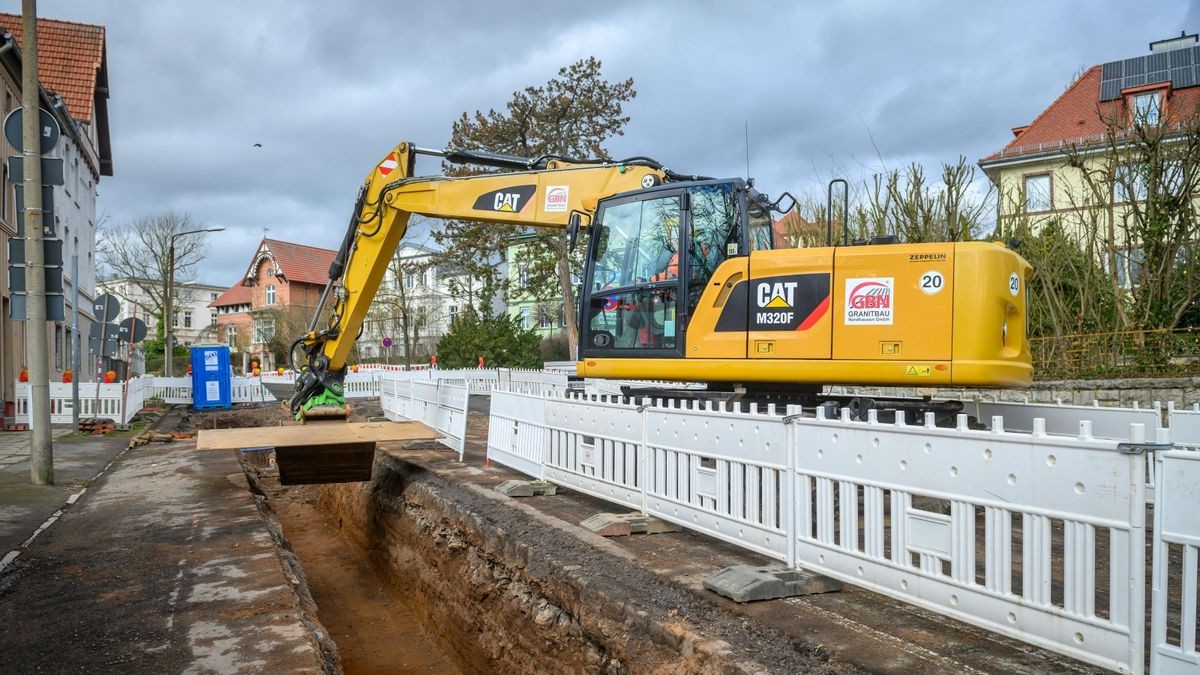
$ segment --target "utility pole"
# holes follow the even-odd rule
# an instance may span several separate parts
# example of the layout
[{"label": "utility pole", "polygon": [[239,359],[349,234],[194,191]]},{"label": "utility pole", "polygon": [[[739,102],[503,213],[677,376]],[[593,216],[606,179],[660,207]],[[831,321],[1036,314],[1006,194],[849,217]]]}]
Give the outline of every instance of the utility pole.
[{"label": "utility pole", "polygon": [[164,287],[163,294],[163,313],[161,318],[163,330],[164,366],[164,377],[173,377],[173,355],[172,332],[173,310],[171,296],[173,292],[173,280],[175,261],[175,236],[171,236],[170,241],[166,273],[163,282]]},{"label": "utility pole", "polygon": [[31,483],[42,485],[54,483],[49,397],[49,368],[47,318],[45,287],[40,122],[40,92],[38,70],[36,0],[22,0],[23,27],[22,71],[24,214],[25,231],[26,329],[26,347],[31,393]]},{"label": "utility pole", "polygon": [[164,283],[164,314],[163,319],[164,351],[165,358],[164,365],[164,376],[173,377],[173,330],[174,310],[172,297],[174,290],[174,279],[176,255],[175,250],[175,240],[183,236],[224,231],[224,227],[211,227],[180,232],[170,235],[167,268]]},{"label": "utility pole", "polygon": [[81,342],[79,338],[79,292],[78,285],[79,281],[78,254],[77,252],[72,255],[72,336],[71,353],[72,363],[71,367],[72,377],[72,432],[77,434],[79,430],[79,410],[80,406],[79,387],[79,378],[81,374]]}]

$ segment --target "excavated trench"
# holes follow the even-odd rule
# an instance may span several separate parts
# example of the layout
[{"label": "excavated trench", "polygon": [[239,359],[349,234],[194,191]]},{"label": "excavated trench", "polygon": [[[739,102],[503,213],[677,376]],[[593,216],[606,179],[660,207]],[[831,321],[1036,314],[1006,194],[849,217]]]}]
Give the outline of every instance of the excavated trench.
[{"label": "excavated trench", "polygon": [[[249,455],[244,465],[269,517],[279,520],[282,548],[300,562],[296,572],[315,600],[317,617],[334,640],[345,672],[762,672],[847,672],[810,648],[719,610],[690,592],[631,563],[626,552],[599,538],[581,537],[577,528],[472,483],[448,478],[403,459],[407,449],[396,446],[377,451],[372,482],[281,487],[266,454]],[[272,406],[194,418],[198,427],[269,426],[278,423],[279,410]],[[359,406],[358,415],[374,414],[369,408]]]}]

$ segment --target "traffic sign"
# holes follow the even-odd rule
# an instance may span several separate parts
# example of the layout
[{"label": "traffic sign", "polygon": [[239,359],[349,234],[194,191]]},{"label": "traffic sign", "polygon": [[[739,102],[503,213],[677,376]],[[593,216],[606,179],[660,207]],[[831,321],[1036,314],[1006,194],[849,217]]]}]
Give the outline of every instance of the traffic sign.
[{"label": "traffic sign", "polygon": [[[46,321],[65,321],[65,301],[62,293],[53,294],[48,292],[45,296],[46,316]],[[10,298],[10,318],[19,321],[27,320],[26,293],[13,291]]]},{"label": "traffic sign", "polygon": [[105,293],[95,298],[93,302],[93,312],[96,320],[106,323],[110,322],[116,318],[120,311],[120,304],[116,297],[111,294]]},{"label": "traffic sign", "polygon": [[[55,237],[53,186],[46,185],[42,186],[42,207],[43,237]],[[24,190],[18,188],[15,192],[17,214],[24,214]],[[17,218],[17,233],[19,237],[25,237],[25,218],[22,216]]]},{"label": "traffic sign", "polygon": [[[43,186],[61,186],[65,184],[65,164],[63,159],[42,157],[41,162],[41,181]],[[16,185],[24,183],[24,157],[20,155],[8,156],[8,181]]]},{"label": "traffic sign", "polygon": [[384,337],[382,341],[382,346],[386,348],[390,348],[392,346],[393,342],[390,337]]},{"label": "traffic sign", "polygon": [[119,341],[119,327],[112,323],[102,323],[95,327],[89,337],[89,353],[93,355],[102,355],[106,357],[115,357],[118,351]]},{"label": "traffic sign", "polygon": [[119,323],[119,335],[121,340],[131,343],[138,343],[145,339],[147,332],[147,326],[142,320],[134,317],[130,317]]},{"label": "traffic sign", "polygon": [[[39,135],[40,145],[39,154],[45,154],[53,150],[57,145],[60,138],[61,130],[58,122],[50,112],[44,109],[39,109]],[[8,114],[4,121],[4,134],[10,145],[18,152],[24,152],[23,139],[23,108],[16,108]]]}]

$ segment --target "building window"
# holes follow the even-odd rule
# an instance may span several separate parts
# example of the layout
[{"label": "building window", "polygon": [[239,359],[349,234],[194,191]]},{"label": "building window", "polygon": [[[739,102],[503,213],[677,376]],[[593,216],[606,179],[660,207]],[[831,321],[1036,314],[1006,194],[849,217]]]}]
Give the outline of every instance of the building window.
[{"label": "building window", "polygon": [[521,326],[526,329],[530,328],[530,323],[531,309],[528,307],[520,307]]},{"label": "building window", "polygon": [[179,328],[179,312],[173,312],[172,319],[172,328]]},{"label": "building window", "polygon": [[449,305],[448,309],[449,317],[452,322],[457,316],[459,312],[459,308],[458,305]]},{"label": "building window", "polygon": [[405,288],[410,290],[414,288],[416,284],[416,279],[414,274],[406,274],[405,277]]},{"label": "building window", "polygon": [[226,326],[226,339],[228,346],[232,348],[236,347],[236,327],[232,326]]},{"label": "building window", "polygon": [[1114,174],[1113,197],[1115,203],[1125,203],[1133,201],[1141,201],[1146,199],[1148,193],[1147,188],[1146,173],[1143,166],[1127,165],[1118,166]]},{"label": "building window", "polygon": [[210,325],[215,325],[218,320],[218,311],[210,311]]},{"label": "building window", "polygon": [[519,282],[520,288],[529,288],[529,272],[526,266],[522,265],[519,269]]},{"label": "building window", "polygon": [[270,319],[255,319],[254,324],[254,343],[263,344],[273,341],[275,329],[274,321]]},{"label": "building window", "polygon": [[543,329],[552,328],[552,321],[549,312],[540,309],[538,313],[539,319],[539,327]]},{"label": "building window", "polygon": [[183,316],[184,328],[192,328],[192,311],[184,311]]},{"label": "building window", "polygon": [[1144,251],[1140,248],[1122,248],[1115,250],[1114,255],[1118,284],[1123,288],[1133,288],[1140,284],[1144,263]]},{"label": "building window", "polygon": [[219,294],[216,292],[211,292],[210,295],[210,300],[214,301],[218,298]]},{"label": "building window", "polygon": [[1161,104],[1161,93],[1157,91],[1138,94],[1133,97],[1134,121],[1137,124],[1153,125],[1158,123],[1160,118]]},{"label": "building window", "polygon": [[566,328],[565,313],[565,307],[560,307],[559,311],[558,320],[558,324],[560,328]]},{"label": "building window", "polygon": [[276,300],[276,289],[274,285],[267,285],[265,293],[265,301],[267,305],[274,305]]},{"label": "building window", "polygon": [[1025,176],[1024,181],[1026,212],[1042,212],[1051,210],[1051,177],[1049,173]]}]

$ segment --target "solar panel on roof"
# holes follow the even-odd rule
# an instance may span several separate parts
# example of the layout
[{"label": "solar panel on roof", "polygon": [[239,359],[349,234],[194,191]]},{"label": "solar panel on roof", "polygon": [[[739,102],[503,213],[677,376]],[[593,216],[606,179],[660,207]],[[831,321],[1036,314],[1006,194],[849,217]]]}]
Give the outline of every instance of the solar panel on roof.
[{"label": "solar panel on roof", "polygon": [[1169,52],[1161,52],[1159,53],[1155,53],[1145,57],[1147,62],[1147,70],[1152,71],[1159,71],[1169,69]]},{"label": "solar panel on roof", "polygon": [[1101,95],[1100,97],[1102,101],[1114,100],[1120,97],[1121,85],[1121,80],[1112,80],[1101,83]]},{"label": "solar panel on roof", "polygon": [[1172,87],[1176,89],[1195,86],[1196,82],[1194,67],[1190,66],[1176,68],[1171,71],[1171,81]]},{"label": "solar panel on roof", "polygon": [[1126,59],[1124,62],[1124,74],[1127,80],[1130,76],[1141,75],[1146,72],[1146,61],[1144,57],[1135,57],[1137,58]]},{"label": "solar panel on roof", "polygon": [[1192,55],[1192,50],[1188,49],[1179,49],[1167,53],[1170,57],[1170,63],[1172,69],[1185,66],[1189,66],[1193,64]]},{"label": "solar panel on roof", "polygon": [[1151,84],[1170,81],[1170,75],[1168,70],[1158,70],[1158,71],[1154,71],[1147,74],[1145,79],[1146,83]]},{"label": "solar panel on roof", "polygon": [[1101,77],[1103,81],[1119,79],[1123,76],[1122,61],[1116,61],[1114,62],[1106,63],[1102,65]]}]

